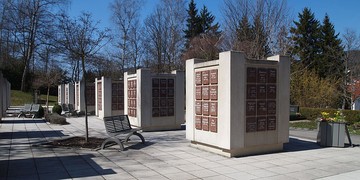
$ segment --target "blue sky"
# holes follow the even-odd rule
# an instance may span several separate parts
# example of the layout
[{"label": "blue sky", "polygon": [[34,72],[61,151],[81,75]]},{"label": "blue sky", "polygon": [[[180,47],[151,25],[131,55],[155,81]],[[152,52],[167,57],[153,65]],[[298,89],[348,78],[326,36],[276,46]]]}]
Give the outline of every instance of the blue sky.
[{"label": "blue sky", "polygon": [[[335,26],[336,31],[342,33],[343,33],[347,27],[354,30],[358,33],[360,33],[360,0],[287,0],[291,15],[297,20],[298,14],[304,7],[308,7],[314,12],[317,19],[321,21],[324,17],[327,12],[330,17],[330,19]],[[101,22],[101,26],[106,27],[111,27],[111,23],[110,19],[111,13],[109,9],[109,4],[114,0],[71,0],[71,6],[69,10],[71,16],[78,16],[82,11],[91,12],[93,15],[94,20]],[[197,5],[198,9],[201,9],[203,5],[206,5],[209,10],[212,14],[216,16],[216,21],[222,21],[221,12],[222,4],[223,0],[194,0]],[[158,1],[159,0],[145,0],[145,3],[142,15],[144,18],[150,13],[151,13]]]}]

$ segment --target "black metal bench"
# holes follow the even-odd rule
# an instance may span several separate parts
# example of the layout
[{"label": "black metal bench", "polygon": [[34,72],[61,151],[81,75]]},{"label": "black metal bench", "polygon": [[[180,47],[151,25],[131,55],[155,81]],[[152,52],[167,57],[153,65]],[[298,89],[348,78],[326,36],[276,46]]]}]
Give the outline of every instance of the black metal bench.
[{"label": "black metal bench", "polygon": [[[130,137],[130,136],[134,135],[138,136],[141,140],[144,145],[145,141],[144,138],[138,131],[142,130],[139,128],[132,128],[129,120],[127,115],[116,115],[118,116],[113,116],[105,117],[103,118],[105,126],[107,132],[110,137],[105,140],[101,145],[101,149],[104,149],[107,143],[113,142],[117,143],[120,147],[120,150],[124,150],[124,147],[123,142],[128,142]],[[116,136],[124,135],[122,134],[126,134],[126,137],[122,140]]]}]

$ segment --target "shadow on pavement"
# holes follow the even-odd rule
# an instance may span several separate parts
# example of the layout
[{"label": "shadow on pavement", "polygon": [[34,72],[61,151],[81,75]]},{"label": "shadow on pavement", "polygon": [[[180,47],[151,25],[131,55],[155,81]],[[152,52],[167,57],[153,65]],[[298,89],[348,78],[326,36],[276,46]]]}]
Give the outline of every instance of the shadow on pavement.
[{"label": "shadow on pavement", "polygon": [[1,124],[18,124],[33,123],[46,123],[46,121],[42,119],[36,119],[34,120],[30,118],[29,119],[19,120],[4,120],[0,121]]},{"label": "shadow on pavement", "polygon": [[284,146],[284,150],[282,151],[287,152],[300,151],[311,150],[323,148],[315,142],[303,140],[295,138],[289,138],[289,143],[285,143]]},{"label": "shadow on pavement", "polygon": [[21,178],[30,179],[57,179],[80,178],[86,178],[100,175],[117,174],[111,169],[104,169],[91,158],[96,158],[94,155],[86,154],[85,155],[75,156],[68,156],[48,157],[34,158],[20,159],[0,161],[0,179],[23,179]]},{"label": "shadow on pavement", "polygon": [[11,132],[0,132],[0,139],[13,139],[30,138],[37,138],[54,137],[60,137],[69,136],[64,134],[59,130],[51,130],[49,131],[29,131]]}]

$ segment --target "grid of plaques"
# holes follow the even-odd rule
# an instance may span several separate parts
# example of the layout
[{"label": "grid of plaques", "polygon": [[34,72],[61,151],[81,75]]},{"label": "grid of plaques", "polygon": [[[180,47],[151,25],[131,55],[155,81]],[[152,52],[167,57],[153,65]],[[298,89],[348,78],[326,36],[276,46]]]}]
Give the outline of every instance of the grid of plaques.
[{"label": "grid of plaques", "polygon": [[95,84],[91,85],[87,85],[86,91],[87,103],[88,106],[95,106]]},{"label": "grid of plaques", "polygon": [[276,116],[277,78],[277,69],[273,68],[263,68],[247,67],[246,79],[247,83],[246,84],[246,132],[268,131],[272,130],[276,130]]},{"label": "grid of plaques", "polygon": [[102,83],[101,81],[97,83],[97,102],[98,110],[102,110]]},{"label": "grid of plaques", "polygon": [[136,117],[137,115],[136,110],[137,110],[136,106],[137,104],[136,100],[137,102],[137,80],[128,80],[128,115],[132,117]]},{"label": "grid of plaques", "polygon": [[69,91],[67,90],[69,90],[66,86],[65,88],[65,104],[68,104],[69,102]]},{"label": "grid of plaques", "polygon": [[122,82],[113,82],[112,85],[112,110],[124,110],[124,86]]},{"label": "grid of plaques", "polygon": [[153,78],[152,81],[152,116],[155,117],[174,116],[175,114],[174,110],[175,102],[175,82],[174,78]]},{"label": "grid of plaques", "polygon": [[79,94],[79,86],[80,85],[76,84],[75,89],[75,105],[78,106],[79,104],[79,97],[80,99]]},{"label": "grid of plaques", "polygon": [[216,133],[217,131],[217,126],[218,104],[218,69],[209,70],[201,71],[196,72],[195,83],[196,92],[195,97],[195,128],[198,130],[208,131]]}]

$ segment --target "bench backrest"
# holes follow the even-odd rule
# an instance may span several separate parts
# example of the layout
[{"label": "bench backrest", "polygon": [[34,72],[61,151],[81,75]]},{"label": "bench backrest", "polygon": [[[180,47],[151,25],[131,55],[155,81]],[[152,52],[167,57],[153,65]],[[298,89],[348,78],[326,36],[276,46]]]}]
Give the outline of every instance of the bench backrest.
[{"label": "bench backrest", "polygon": [[118,116],[114,116],[104,117],[104,121],[106,130],[108,134],[117,134],[127,130],[132,130],[131,125],[127,115],[116,115]]},{"label": "bench backrest", "polygon": [[31,110],[31,112],[38,112],[40,108],[40,104],[33,104]]},{"label": "bench backrest", "polygon": [[68,106],[69,105],[65,104],[60,105],[62,106],[62,111],[68,111],[69,109],[68,110]]},{"label": "bench backrest", "polygon": [[24,107],[23,111],[24,110],[26,112],[30,112],[31,110],[32,104],[25,104]]}]

